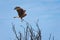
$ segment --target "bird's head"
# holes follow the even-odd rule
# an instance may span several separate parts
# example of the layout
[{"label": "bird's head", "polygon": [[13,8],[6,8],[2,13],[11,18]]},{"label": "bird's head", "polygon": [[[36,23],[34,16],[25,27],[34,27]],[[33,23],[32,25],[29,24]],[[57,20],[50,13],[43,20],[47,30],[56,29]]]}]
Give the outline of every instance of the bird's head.
[{"label": "bird's head", "polygon": [[19,7],[15,7],[14,10],[19,10],[21,8]]}]

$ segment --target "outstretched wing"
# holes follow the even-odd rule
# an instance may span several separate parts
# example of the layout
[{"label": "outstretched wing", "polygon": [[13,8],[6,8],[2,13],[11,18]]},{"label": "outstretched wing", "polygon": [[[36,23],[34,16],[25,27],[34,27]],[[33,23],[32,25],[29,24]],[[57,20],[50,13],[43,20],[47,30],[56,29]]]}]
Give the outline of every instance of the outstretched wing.
[{"label": "outstretched wing", "polygon": [[21,19],[26,16],[25,12],[27,11],[19,7],[15,7],[15,8],[18,13],[18,15]]},{"label": "outstretched wing", "polygon": [[18,14],[19,18],[21,15],[21,9],[17,10]]}]

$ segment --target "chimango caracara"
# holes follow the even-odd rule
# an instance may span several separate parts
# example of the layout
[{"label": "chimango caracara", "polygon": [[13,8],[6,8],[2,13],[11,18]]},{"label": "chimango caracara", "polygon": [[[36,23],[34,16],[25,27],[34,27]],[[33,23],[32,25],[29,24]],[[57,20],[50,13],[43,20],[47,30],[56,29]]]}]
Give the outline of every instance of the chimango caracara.
[{"label": "chimango caracara", "polygon": [[[18,18],[22,18],[21,19],[27,15],[25,12],[27,11],[19,7],[16,7],[14,8],[18,13]],[[17,17],[13,17],[16,18],[17,18]]]}]

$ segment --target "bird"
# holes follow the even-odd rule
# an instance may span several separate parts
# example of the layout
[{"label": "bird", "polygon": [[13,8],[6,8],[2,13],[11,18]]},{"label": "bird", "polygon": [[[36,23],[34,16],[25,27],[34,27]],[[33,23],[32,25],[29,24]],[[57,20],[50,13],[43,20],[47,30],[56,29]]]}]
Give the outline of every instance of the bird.
[{"label": "bird", "polygon": [[13,17],[15,18],[19,18],[23,19],[23,17],[24,17],[28,14],[24,13],[27,11],[23,9],[22,8],[18,6],[13,9],[16,10],[18,14],[18,16]]}]

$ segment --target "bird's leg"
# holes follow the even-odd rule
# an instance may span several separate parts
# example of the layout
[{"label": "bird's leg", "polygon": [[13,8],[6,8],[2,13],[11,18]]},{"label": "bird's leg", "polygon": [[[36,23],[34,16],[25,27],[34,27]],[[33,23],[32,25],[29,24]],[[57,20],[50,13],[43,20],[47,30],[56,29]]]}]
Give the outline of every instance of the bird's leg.
[{"label": "bird's leg", "polygon": [[21,22],[25,21],[23,20],[25,19],[21,19]]}]

